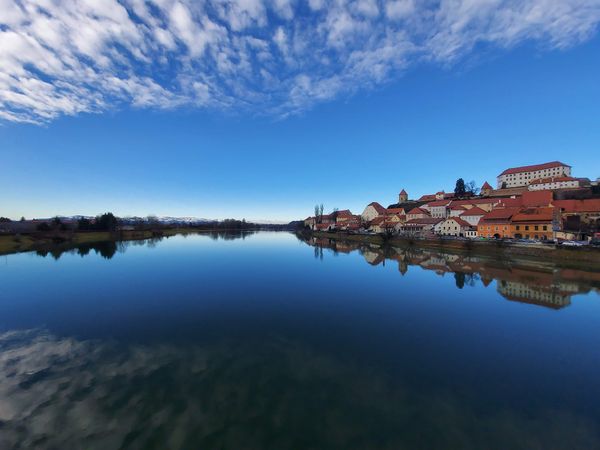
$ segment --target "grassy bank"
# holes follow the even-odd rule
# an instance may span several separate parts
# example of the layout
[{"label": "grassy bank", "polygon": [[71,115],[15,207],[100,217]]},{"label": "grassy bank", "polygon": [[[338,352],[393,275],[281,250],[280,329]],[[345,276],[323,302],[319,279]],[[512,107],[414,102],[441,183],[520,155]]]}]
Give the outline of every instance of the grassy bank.
[{"label": "grassy bank", "polygon": [[490,257],[497,259],[510,258],[530,259],[539,262],[551,263],[561,267],[580,268],[584,267],[589,270],[600,270],[600,249],[592,247],[564,247],[542,244],[530,244],[488,240],[484,241],[439,239],[412,239],[395,236],[388,239],[378,235],[362,235],[332,232],[324,232],[314,231],[313,236],[357,242],[402,248],[416,247],[452,253],[476,255]]}]

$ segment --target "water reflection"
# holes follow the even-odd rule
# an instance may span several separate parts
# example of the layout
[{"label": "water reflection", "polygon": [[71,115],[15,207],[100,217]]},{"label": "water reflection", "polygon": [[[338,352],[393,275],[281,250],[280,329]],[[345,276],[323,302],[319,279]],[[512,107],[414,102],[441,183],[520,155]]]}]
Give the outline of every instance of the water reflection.
[{"label": "water reflection", "polygon": [[571,305],[571,297],[576,294],[586,294],[593,290],[600,290],[600,273],[578,269],[561,268],[535,261],[518,259],[506,259],[500,260],[491,257],[455,254],[415,247],[403,248],[385,247],[353,241],[348,241],[316,237],[301,238],[301,240],[314,247],[315,257],[323,260],[324,249],[331,251],[333,254],[359,252],[368,264],[375,266],[391,261],[397,262],[399,271],[402,276],[406,275],[411,266],[435,272],[439,275],[453,274],[457,289],[479,285],[489,286],[495,280],[498,293],[508,300],[532,304],[555,309],[559,309]]},{"label": "water reflection", "polygon": [[0,333],[0,448],[75,448],[98,449],[127,448],[176,448],[278,449],[321,448],[357,449],[444,448],[599,448],[600,441],[593,422],[559,407],[529,414],[507,407],[491,411],[481,410],[465,401],[457,393],[439,388],[418,389],[373,367],[363,365],[353,359],[320,351],[301,342],[282,338],[235,341],[225,339],[182,346],[165,342],[158,344],[128,344],[106,341],[60,338],[42,330],[34,330]]},{"label": "water reflection", "polygon": [[[92,251],[106,259],[111,259],[118,253],[125,253],[128,247],[133,246],[145,246],[151,248],[155,247],[162,240],[171,236],[157,236],[152,238],[122,241],[111,240],[77,244],[63,243],[52,244],[47,247],[34,251],[38,256],[45,257],[50,256],[56,260],[65,254],[70,254],[79,255],[83,257],[87,255]],[[199,233],[215,240],[222,240],[229,241],[239,239],[245,239],[255,233],[255,231],[238,231],[212,231]],[[181,233],[180,235],[184,237],[195,233]]]}]

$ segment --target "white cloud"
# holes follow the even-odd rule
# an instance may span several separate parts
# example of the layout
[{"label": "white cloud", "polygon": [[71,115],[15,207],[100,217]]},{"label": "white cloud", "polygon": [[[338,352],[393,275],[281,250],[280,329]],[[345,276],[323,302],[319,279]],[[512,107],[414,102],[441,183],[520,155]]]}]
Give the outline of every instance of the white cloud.
[{"label": "white cloud", "polygon": [[448,65],[469,55],[479,42],[506,50],[528,40],[545,49],[563,49],[589,39],[597,30],[600,19],[600,0],[441,0],[434,2],[363,0],[151,0],[0,0],[0,120],[6,122],[46,122],[62,115],[93,113],[130,106],[140,108],[174,108],[182,105],[284,115],[305,110],[314,104],[386,82],[425,59]]}]

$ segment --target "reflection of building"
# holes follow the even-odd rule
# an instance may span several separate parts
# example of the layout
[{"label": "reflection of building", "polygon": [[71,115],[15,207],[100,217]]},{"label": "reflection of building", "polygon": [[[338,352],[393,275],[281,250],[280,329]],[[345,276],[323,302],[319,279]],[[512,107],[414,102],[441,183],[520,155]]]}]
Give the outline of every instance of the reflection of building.
[{"label": "reflection of building", "polygon": [[497,284],[497,289],[500,294],[507,299],[526,303],[530,303],[557,309],[570,305],[570,300],[571,294],[554,287],[548,287],[544,288],[537,286],[515,281],[500,280]]},{"label": "reflection of building", "polygon": [[457,287],[462,288],[466,285],[473,286],[480,282],[483,286],[487,286],[495,280],[497,285],[497,292],[508,300],[543,306],[556,309],[570,305],[572,295],[586,293],[600,285],[600,273],[571,269],[544,269],[516,260],[510,261],[510,265],[504,265],[508,261],[489,260],[481,257],[434,251],[417,247],[410,247],[405,249],[394,247],[384,248],[369,246],[359,242],[328,239],[322,239],[317,242],[307,241],[312,245],[348,252],[359,249],[366,262],[372,265],[379,265],[389,259],[397,261],[399,273],[406,274],[411,265],[443,275],[447,273],[455,275]]}]

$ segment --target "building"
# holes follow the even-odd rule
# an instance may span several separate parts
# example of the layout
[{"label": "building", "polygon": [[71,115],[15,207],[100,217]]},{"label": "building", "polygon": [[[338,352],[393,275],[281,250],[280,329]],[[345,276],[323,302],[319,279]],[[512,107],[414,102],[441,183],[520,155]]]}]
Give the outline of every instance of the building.
[{"label": "building", "polygon": [[513,238],[520,239],[535,239],[548,240],[553,239],[553,228],[554,208],[547,207],[545,208],[534,208],[524,209],[513,215],[511,219],[511,232]]},{"label": "building", "polygon": [[486,211],[478,207],[474,207],[470,209],[463,212],[460,216],[460,218],[467,222],[472,226],[477,227],[482,217],[488,213]]},{"label": "building", "polygon": [[431,217],[438,218],[446,218],[448,215],[448,208],[451,202],[450,200],[439,200],[437,201],[431,202],[424,206],[423,208],[427,207],[430,213]]},{"label": "building", "polygon": [[408,201],[408,196],[407,192],[403,189],[402,190],[399,194],[399,202],[400,204],[404,203]]},{"label": "building", "polygon": [[372,202],[367,206],[361,215],[363,221],[368,222],[372,221],[375,218],[379,216],[384,216],[386,213],[386,209],[382,205],[377,202]]},{"label": "building", "polygon": [[425,210],[417,207],[412,209],[406,214],[406,217],[407,221],[412,221],[410,220],[429,218],[430,214]]},{"label": "building", "polygon": [[509,207],[505,208],[501,208],[493,210],[482,217],[477,226],[477,232],[478,236],[488,238],[493,238],[497,239],[502,238],[508,238],[512,237],[510,228],[513,215],[519,212],[520,208],[516,207]]},{"label": "building", "polygon": [[471,229],[471,225],[467,222],[459,217],[449,217],[435,225],[434,230],[437,234],[449,236],[465,236],[467,231]]},{"label": "building", "polygon": [[493,189],[491,185],[490,185],[486,180],[480,190],[481,196],[488,196],[492,193]]},{"label": "building", "polygon": [[410,220],[399,226],[401,234],[415,235],[419,236],[433,232],[435,226],[444,219],[426,217],[424,218],[419,218]]},{"label": "building", "polygon": [[575,189],[581,187],[582,183],[582,179],[571,177],[563,177],[554,177],[544,178],[532,181],[528,186],[528,190],[532,191],[543,190],[570,189]]},{"label": "building", "polygon": [[556,177],[571,177],[571,166],[558,161],[554,161],[546,163],[534,165],[511,168],[504,170],[497,178],[497,183],[498,189],[524,186],[528,186],[533,181],[545,178]]}]

